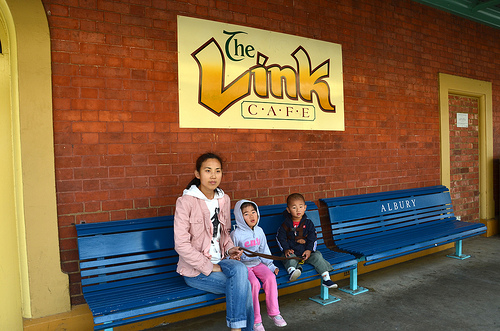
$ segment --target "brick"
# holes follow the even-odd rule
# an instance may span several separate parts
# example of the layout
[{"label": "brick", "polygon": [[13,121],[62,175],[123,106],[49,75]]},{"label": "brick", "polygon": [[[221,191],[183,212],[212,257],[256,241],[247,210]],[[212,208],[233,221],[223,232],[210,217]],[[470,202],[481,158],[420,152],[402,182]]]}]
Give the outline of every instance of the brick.
[{"label": "brick", "polygon": [[84,211],[82,212],[89,213],[101,211],[101,202],[85,202],[84,205]]},{"label": "brick", "polygon": [[105,167],[116,166],[123,166],[132,165],[132,156],[130,155],[120,155],[112,156],[103,155],[100,159],[100,165]]},{"label": "brick", "polygon": [[109,197],[109,193],[106,191],[91,191],[87,190],[82,192],[78,192],[74,193],[75,201],[80,202],[96,201],[100,201],[107,200]]},{"label": "brick", "polygon": [[108,179],[105,179],[101,180],[101,185],[102,189],[109,190],[114,189],[112,190],[130,189],[132,186],[132,179],[126,178],[112,178]]},{"label": "brick", "polygon": [[154,123],[139,123],[135,122],[137,123],[124,123],[124,131],[127,132],[154,132]]},{"label": "brick", "polygon": [[67,180],[65,181],[59,181],[56,186],[58,192],[62,192],[81,191],[82,189],[82,182],[79,180]]},{"label": "brick", "polygon": [[[153,187],[165,187],[178,186],[179,184],[179,179],[174,176],[168,175],[170,176],[156,176],[152,177],[149,181],[149,185]],[[188,183],[188,180],[185,180],[186,184]]]},{"label": "brick", "polygon": [[100,145],[78,144],[80,145],[74,145],[73,150],[75,155],[85,156],[90,155],[97,155],[104,154],[106,151],[106,147],[107,146],[98,144]]},{"label": "brick", "polygon": [[127,219],[144,218],[149,217],[153,217],[158,216],[157,212],[153,209],[147,208],[147,209],[127,210],[126,215],[127,215]]},{"label": "brick", "polygon": [[[136,188],[149,188],[149,177],[144,176],[142,177],[134,177],[133,180],[133,187]],[[157,192],[158,191],[155,191],[155,195]]]},{"label": "brick", "polygon": [[83,212],[83,204],[81,203],[70,203],[66,204],[59,204],[57,210],[58,208],[58,214],[62,215],[75,214]]},{"label": "brick", "polygon": [[108,172],[106,168],[102,167],[98,168],[82,168],[74,169],[74,178],[77,179],[89,179],[108,178]]},{"label": "brick", "polygon": [[58,223],[59,227],[63,227],[65,226],[74,224],[75,220],[74,216],[70,215],[67,215],[63,216],[59,215],[58,218]]},{"label": "brick", "polygon": [[117,210],[131,209],[133,206],[133,202],[130,200],[121,200],[123,201],[115,200],[109,200],[107,201],[103,201],[102,204],[102,210],[104,211]]},{"label": "brick", "polygon": [[110,167],[109,170],[109,177],[111,178],[124,177],[125,173],[125,171],[124,167]]}]

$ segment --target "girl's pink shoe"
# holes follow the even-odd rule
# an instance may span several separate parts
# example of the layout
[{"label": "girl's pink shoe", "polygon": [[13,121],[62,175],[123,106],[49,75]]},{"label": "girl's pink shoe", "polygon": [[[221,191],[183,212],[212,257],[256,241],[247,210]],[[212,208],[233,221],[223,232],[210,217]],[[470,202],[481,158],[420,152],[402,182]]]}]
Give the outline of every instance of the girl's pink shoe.
[{"label": "girl's pink shoe", "polygon": [[253,325],[255,326],[254,327],[253,330],[256,331],[265,331],[263,324],[264,323],[257,323]]},{"label": "girl's pink shoe", "polygon": [[273,321],[275,325],[279,327],[283,327],[287,325],[286,321],[285,321],[281,315],[271,316],[268,315]]}]

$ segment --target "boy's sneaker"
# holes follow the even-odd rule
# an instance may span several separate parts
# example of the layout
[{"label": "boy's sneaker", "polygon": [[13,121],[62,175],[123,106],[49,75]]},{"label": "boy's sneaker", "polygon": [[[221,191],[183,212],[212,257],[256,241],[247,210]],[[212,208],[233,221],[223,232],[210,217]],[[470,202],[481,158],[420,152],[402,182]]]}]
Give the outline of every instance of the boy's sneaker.
[{"label": "boy's sneaker", "polygon": [[283,327],[287,325],[286,321],[285,321],[281,315],[271,316],[268,315],[270,319],[272,319],[275,325],[279,327]]},{"label": "boy's sneaker", "polygon": [[295,269],[294,271],[290,273],[289,281],[294,281],[301,276],[301,269]]},{"label": "boy's sneaker", "polygon": [[323,280],[322,285],[328,288],[336,288],[339,286],[331,280],[330,279],[328,280]]},{"label": "boy's sneaker", "polygon": [[254,323],[254,327],[253,330],[256,331],[265,331],[265,329],[263,325],[263,323],[256,323],[255,325]]}]

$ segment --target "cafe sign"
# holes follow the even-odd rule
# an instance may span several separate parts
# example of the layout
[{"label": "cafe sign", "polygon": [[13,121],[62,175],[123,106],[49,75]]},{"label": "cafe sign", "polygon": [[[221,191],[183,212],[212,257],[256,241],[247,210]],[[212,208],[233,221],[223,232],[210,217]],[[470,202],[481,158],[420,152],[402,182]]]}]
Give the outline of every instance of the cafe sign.
[{"label": "cafe sign", "polygon": [[242,26],[178,16],[179,123],[181,128],[232,128],[257,129],[326,130],[344,131],[344,120],[342,60],[341,46],[337,44]]}]

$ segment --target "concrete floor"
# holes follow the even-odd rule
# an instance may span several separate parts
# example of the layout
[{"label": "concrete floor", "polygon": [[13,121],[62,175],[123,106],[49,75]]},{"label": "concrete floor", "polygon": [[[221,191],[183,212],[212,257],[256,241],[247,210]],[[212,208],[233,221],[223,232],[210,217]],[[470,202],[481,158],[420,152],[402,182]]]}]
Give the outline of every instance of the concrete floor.
[{"label": "concrete floor", "polygon": [[[265,316],[265,304],[261,301],[265,330],[280,330],[284,331],[357,330],[420,330],[424,331],[439,330],[500,330],[500,235],[488,238],[478,237],[465,240],[463,246],[463,253],[472,257],[463,261],[445,257],[454,252],[452,249],[361,275],[358,280],[359,285],[370,289],[369,292],[353,296],[338,290],[330,290],[330,294],[339,297],[341,301],[324,306],[307,299],[319,293],[319,287],[279,297],[281,313],[289,325],[284,328],[278,328]],[[225,324],[225,311],[214,314],[154,328],[149,331],[177,331],[200,330],[212,331],[229,330]],[[339,282],[339,286],[348,286],[348,279]]]}]

